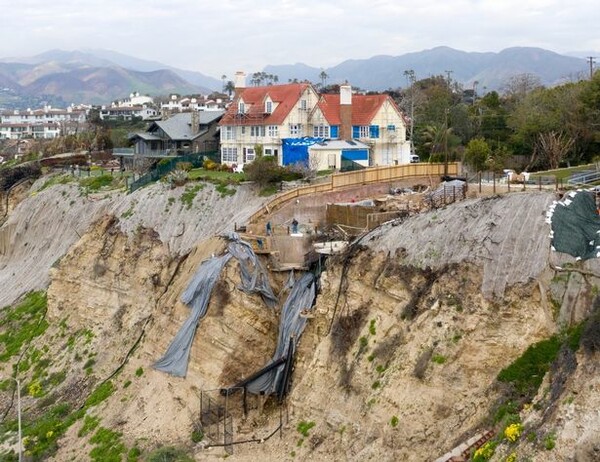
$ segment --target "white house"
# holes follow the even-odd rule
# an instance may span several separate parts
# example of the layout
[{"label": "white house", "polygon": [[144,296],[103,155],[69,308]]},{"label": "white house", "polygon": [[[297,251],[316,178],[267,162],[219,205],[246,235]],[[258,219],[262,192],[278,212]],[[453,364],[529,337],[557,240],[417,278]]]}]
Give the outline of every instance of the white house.
[{"label": "white house", "polygon": [[[364,165],[389,165],[401,163],[405,157],[401,153],[410,151],[409,144],[406,140],[406,125],[404,117],[389,95],[354,95],[349,85],[341,86],[339,95],[319,95],[310,83],[296,83],[244,88],[245,75],[239,72],[236,76],[236,96],[220,123],[221,129],[221,159],[223,163],[242,165],[255,159],[255,146],[261,146],[264,154],[277,156],[278,164],[285,165],[300,162],[309,162],[309,150],[311,162],[325,168],[340,168],[344,159]],[[345,142],[334,144],[332,140],[339,140]],[[323,157],[315,160],[314,155]]]}]

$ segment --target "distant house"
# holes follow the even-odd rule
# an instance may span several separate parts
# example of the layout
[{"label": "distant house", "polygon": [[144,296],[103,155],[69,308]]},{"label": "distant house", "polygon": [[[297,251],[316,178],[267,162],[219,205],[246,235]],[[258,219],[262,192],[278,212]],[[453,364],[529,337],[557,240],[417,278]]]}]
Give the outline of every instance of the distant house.
[{"label": "distant house", "polygon": [[134,155],[150,157],[160,157],[180,155],[200,152],[200,153],[216,151],[218,147],[218,123],[223,115],[223,111],[210,111],[204,112],[193,111],[174,114],[166,120],[153,121],[147,131],[132,134],[128,137],[134,144]]},{"label": "distant house", "polygon": [[140,106],[103,106],[99,112],[99,116],[101,120],[131,120],[134,118],[138,118],[144,120],[150,119],[156,116],[157,112],[155,108],[146,105]]},{"label": "distant house", "polygon": [[21,139],[25,138],[50,139],[63,135],[74,134],[86,129],[86,119],[89,108],[80,108],[72,106],[66,109],[59,109],[46,106],[42,109],[19,111],[19,110],[0,112],[0,139]]},{"label": "distant house", "polygon": [[[244,88],[243,72],[236,76],[236,96],[221,121],[221,159],[223,163],[243,165],[254,160],[256,147],[261,146],[264,155],[276,156],[279,164],[285,165],[297,162],[309,162],[309,157],[322,156],[310,162],[325,168],[340,168],[343,157],[363,165],[390,165],[409,162],[409,144],[406,140],[406,123],[402,114],[389,95],[354,95],[349,85],[341,85],[339,95],[319,95],[310,83],[298,83]],[[335,139],[341,143],[332,143]]]}]

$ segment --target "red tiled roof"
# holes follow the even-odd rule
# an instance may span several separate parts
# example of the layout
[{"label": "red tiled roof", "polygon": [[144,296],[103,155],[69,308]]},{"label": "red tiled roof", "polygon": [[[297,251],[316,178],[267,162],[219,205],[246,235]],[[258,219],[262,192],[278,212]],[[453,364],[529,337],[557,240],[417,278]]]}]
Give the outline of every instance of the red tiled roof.
[{"label": "red tiled roof", "polygon": [[[397,110],[398,114],[401,114],[393,100],[387,94],[378,94],[376,95],[352,95],[352,125],[369,125],[376,114],[386,100],[389,100],[393,107]],[[340,114],[340,94],[323,94],[318,105],[329,125],[341,125]]]},{"label": "red tiled roof", "polygon": [[[301,83],[288,84],[256,87],[250,87],[242,89],[237,94],[233,102],[228,108],[219,125],[281,125],[287,116],[296,104],[305,90],[311,84]],[[275,109],[271,114],[266,114],[264,105],[268,96],[273,102],[278,104]],[[244,101],[246,113],[243,115],[238,115],[238,102],[240,98]]]}]

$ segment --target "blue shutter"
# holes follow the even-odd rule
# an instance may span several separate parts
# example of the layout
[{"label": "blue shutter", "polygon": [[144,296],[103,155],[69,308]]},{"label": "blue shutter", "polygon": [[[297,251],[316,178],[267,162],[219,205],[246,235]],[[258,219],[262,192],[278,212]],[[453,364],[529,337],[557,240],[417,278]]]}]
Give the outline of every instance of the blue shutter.
[{"label": "blue shutter", "polygon": [[379,126],[377,125],[371,125],[369,128],[370,138],[379,138]]},{"label": "blue shutter", "polygon": [[353,126],[352,129],[352,138],[356,139],[360,138],[360,127],[358,126]]},{"label": "blue shutter", "polygon": [[331,126],[330,129],[330,137],[333,139],[339,138],[339,126]]}]

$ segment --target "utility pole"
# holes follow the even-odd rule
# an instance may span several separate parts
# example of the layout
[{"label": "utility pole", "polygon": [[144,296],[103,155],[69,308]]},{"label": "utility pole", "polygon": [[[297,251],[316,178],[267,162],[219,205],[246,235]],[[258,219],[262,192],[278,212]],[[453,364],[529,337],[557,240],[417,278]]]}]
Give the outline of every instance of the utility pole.
[{"label": "utility pole", "polygon": [[590,72],[590,80],[592,80],[593,76],[593,69],[595,62],[595,58],[597,57],[589,56],[587,58],[589,64]]},{"label": "utility pole", "polygon": [[444,134],[443,132],[444,140],[444,177],[448,177],[448,117],[449,109],[447,108],[444,112],[445,116],[444,125]]},{"label": "utility pole", "polygon": [[413,140],[414,126],[414,84],[416,80],[415,75],[415,71],[411,69],[404,71],[404,75],[408,77],[407,78],[410,83],[410,125],[409,129],[410,137],[410,155],[414,154],[414,144]]},{"label": "utility pole", "polygon": [[448,88],[450,91],[451,85],[451,74],[454,72],[451,70],[445,70],[445,72],[447,76],[447,82]]}]

